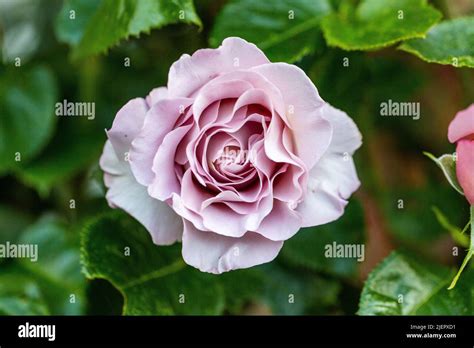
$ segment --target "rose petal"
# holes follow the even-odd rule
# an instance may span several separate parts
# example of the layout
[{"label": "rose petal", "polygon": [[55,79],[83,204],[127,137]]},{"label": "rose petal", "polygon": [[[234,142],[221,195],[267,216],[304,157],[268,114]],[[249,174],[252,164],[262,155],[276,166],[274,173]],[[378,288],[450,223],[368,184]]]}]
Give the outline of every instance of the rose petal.
[{"label": "rose petal", "polygon": [[159,88],[154,88],[148,95],[146,98],[146,101],[149,107],[151,107],[159,101],[165,98],[167,98],[168,94],[168,91],[166,87],[157,87]]},{"label": "rose petal", "polygon": [[186,207],[196,213],[200,213],[201,211],[203,202],[208,199],[214,195],[207,191],[205,187],[202,186],[193,179],[193,171],[189,169],[185,171],[182,179],[180,195],[183,202]]},{"label": "rose petal", "polygon": [[314,226],[334,221],[342,215],[348,198],[361,185],[351,156],[354,152],[361,144],[361,135],[353,121],[343,112],[327,104],[321,109],[325,119],[331,122],[333,129],[333,136],[329,148],[322,158],[311,170],[309,174],[308,185],[308,189],[303,202],[297,206],[297,210],[303,217],[303,227]]},{"label": "rose petal", "polygon": [[335,193],[323,183],[319,183],[314,189],[309,189],[303,201],[298,205],[296,210],[302,217],[302,227],[308,227],[322,225],[333,221],[339,218],[343,214],[345,206],[347,205],[347,201],[343,199]]},{"label": "rose petal", "polygon": [[[263,90],[271,102],[275,111],[284,117],[286,112],[283,98],[280,90],[261,74],[257,72],[248,70],[238,70],[219,75],[207,84],[210,86],[217,85],[234,81],[239,81],[247,83],[251,85],[251,90]],[[269,105],[262,105],[267,107]],[[272,109],[268,108],[271,112]]]},{"label": "rose petal", "polygon": [[152,169],[155,174],[153,181],[148,187],[148,192],[151,197],[164,201],[168,200],[171,196],[172,193],[180,192],[180,184],[175,171],[175,157],[176,151],[180,142],[193,125],[187,125],[173,130],[165,136],[162,143],[159,147],[153,161]]},{"label": "rose petal", "polygon": [[[272,210],[273,200],[272,196],[266,196],[255,202],[246,202],[248,206],[251,210],[245,214],[240,214],[236,212],[226,203],[215,203],[211,204],[207,201],[200,213],[203,219],[203,224],[207,230],[214,232],[220,235],[234,237],[240,237],[250,230],[257,230],[264,219]],[[227,193],[228,191],[220,193]]]},{"label": "rose petal", "polygon": [[[192,107],[195,120],[198,122],[203,111],[216,101],[227,99],[236,99],[246,91],[252,89],[252,85],[246,81],[235,80],[219,83],[214,83],[206,85],[199,93],[194,102]],[[225,115],[229,119],[232,114],[231,111]],[[220,122],[226,122],[225,120]]]},{"label": "rose petal", "polygon": [[197,230],[191,223],[185,221],[184,228],[182,250],[183,257],[186,263],[204,272],[206,272],[218,274],[232,270],[250,267],[272,261],[278,254],[284,242],[279,241],[271,241],[255,233],[247,232],[243,237],[235,238],[222,236],[214,233]]},{"label": "rose petal", "polygon": [[148,110],[148,106],[145,100],[141,98],[136,98],[131,100],[118,111],[112,125],[111,129],[107,131],[107,135],[113,146],[116,153],[119,158],[125,158],[126,154],[130,149],[130,145],[133,139],[136,137],[143,125],[145,116]]},{"label": "rose petal", "polygon": [[191,105],[193,99],[183,98],[178,98],[174,99],[163,99],[153,105],[147,113],[144,120],[143,126],[140,131],[134,138],[131,144],[130,153],[130,163],[131,169],[138,182],[143,185],[147,185],[151,184],[154,178],[155,174],[152,170],[153,160],[166,135],[172,130],[180,116],[183,114],[184,110]]},{"label": "rose petal", "polygon": [[202,231],[207,230],[202,223],[202,217],[198,214],[191,210],[186,207],[181,197],[177,194],[173,192],[171,199],[171,205],[173,209],[177,214],[183,218],[183,221],[188,221],[195,225],[196,228]]},{"label": "rose petal", "polygon": [[275,241],[283,241],[289,239],[299,231],[302,223],[302,218],[300,214],[290,208],[287,203],[275,199],[273,203],[273,208],[270,214],[265,217],[255,232],[260,234],[268,239]]},{"label": "rose petal", "polygon": [[179,97],[189,97],[198,89],[206,83],[218,75],[228,72],[252,67],[269,62],[261,50],[257,46],[239,38],[232,37],[224,40],[219,48],[215,49],[202,49],[197,51],[191,56],[185,54],[176,62],[171,66],[168,78],[168,87],[169,95]]},{"label": "rose petal", "polygon": [[279,170],[278,175],[276,173],[273,182],[273,191],[274,197],[282,201],[290,203],[296,203],[301,200],[304,194],[304,187],[306,187],[307,179],[308,174],[307,174],[305,169],[292,165],[288,165],[285,170]]},{"label": "rose petal", "polygon": [[[290,164],[289,169],[278,178],[276,180],[274,188],[274,192],[276,197],[282,200],[291,199],[295,201],[299,201],[304,191],[303,185],[306,183],[307,172],[307,168],[300,158],[288,151],[288,147],[285,139],[286,135],[284,129],[283,121],[278,118],[273,118],[264,138],[265,151],[268,157],[275,162],[280,163]],[[281,185],[278,183],[284,179],[285,183]],[[290,192],[287,188],[290,184],[292,188]]]},{"label": "rose petal", "polygon": [[296,148],[296,155],[306,164],[307,168],[312,168],[328,147],[330,142],[332,132],[330,123],[321,117],[318,110],[324,105],[324,101],[320,97],[316,88],[311,81],[301,69],[295,66],[284,63],[272,63],[258,66],[250,70],[261,74],[279,89],[287,109],[285,115],[279,115],[285,118],[286,117],[293,132],[293,138]]},{"label": "rose petal", "polygon": [[448,129],[448,138],[451,143],[454,143],[463,138],[474,134],[474,104],[472,104],[467,108],[458,112],[455,117],[451,122]]},{"label": "rose petal", "polygon": [[457,176],[459,183],[463,189],[464,194],[466,198],[471,205],[474,205],[474,140],[461,139],[463,140],[458,141],[456,150],[457,154],[456,165],[456,170]]},{"label": "rose petal", "polygon": [[108,189],[106,196],[107,201],[111,207],[117,207],[122,209],[136,219],[148,230],[152,237],[154,243],[158,245],[169,245],[177,241],[181,240],[183,229],[182,219],[165,203],[151,198],[148,194],[146,188],[138,183],[133,176],[126,162],[118,159],[113,149],[110,141],[106,141],[103,153],[100,160],[100,166],[104,171],[105,182]]},{"label": "rose petal", "polygon": [[333,130],[332,140],[328,149],[328,152],[343,154],[348,153],[346,154],[352,155],[362,144],[362,136],[353,120],[344,112],[327,103],[321,108],[320,112],[321,116],[331,123]]}]

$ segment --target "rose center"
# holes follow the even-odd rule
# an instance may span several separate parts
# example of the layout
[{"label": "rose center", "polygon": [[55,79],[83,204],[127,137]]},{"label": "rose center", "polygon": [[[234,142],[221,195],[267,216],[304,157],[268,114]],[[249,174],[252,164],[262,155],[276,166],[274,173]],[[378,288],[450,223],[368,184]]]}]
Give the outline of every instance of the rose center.
[{"label": "rose center", "polygon": [[216,158],[215,164],[220,167],[232,165],[241,165],[245,162],[245,158],[241,155],[244,153],[238,146],[226,146],[222,151],[221,155],[217,160]]}]

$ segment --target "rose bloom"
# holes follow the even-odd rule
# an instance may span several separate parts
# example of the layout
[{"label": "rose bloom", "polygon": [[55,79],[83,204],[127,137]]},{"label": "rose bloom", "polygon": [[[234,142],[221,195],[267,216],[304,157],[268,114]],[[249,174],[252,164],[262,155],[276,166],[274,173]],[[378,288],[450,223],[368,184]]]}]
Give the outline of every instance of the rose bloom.
[{"label": "rose bloom", "polygon": [[471,206],[474,206],[474,103],[466,109],[458,112],[455,117],[451,122],[448,129],[448,138],[451,143],[456,143],[456,151],[457,155],[456,164],[456,175],[467,199]]},{"label": "rose bloom", "polygon": [[206,272],[219,273],[269,262],[277,256],[285,241],[297,233],[300,228],[324,224],[337,219],[342,215],[348,198],[360,185],[351,156],[361,144],[361,136],[355,124],[346,114],[323,101],[314,85],[299,67],[283,63],[271,63],[256,46],[239,38],[227,38],[218,49],[200,49],[191,56],[184,55],[170,67],[167,87],[153,89],[145,99],[139,98],[131,100],[118,112],[110,130],[100,163],[108,190],[106,197],[111,207],[122,209],[139,221],[150,233],[155,244],[166,245],[182,240],[182,254],[186,263]]}]

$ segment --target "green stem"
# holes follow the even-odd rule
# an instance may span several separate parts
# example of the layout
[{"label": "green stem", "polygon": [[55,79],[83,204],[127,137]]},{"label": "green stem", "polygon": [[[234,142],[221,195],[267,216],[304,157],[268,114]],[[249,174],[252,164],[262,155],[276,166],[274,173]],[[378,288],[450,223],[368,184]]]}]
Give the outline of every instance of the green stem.
[{"label": "green stem", "polygon": [[448,289],[449,290],[453,289],[455,286],[461,274],[471,258],[473,256],[474,252],[474,205],[470,207],[470,217],[471,233],[470,246],[467,255],[466,255],[460,268],[450,285]]},{"label": "green stem", "polygon": [[468,222],[461,232],[461,234],[464,234],[467,230],[468,228],[471,224],[471,222]]}]

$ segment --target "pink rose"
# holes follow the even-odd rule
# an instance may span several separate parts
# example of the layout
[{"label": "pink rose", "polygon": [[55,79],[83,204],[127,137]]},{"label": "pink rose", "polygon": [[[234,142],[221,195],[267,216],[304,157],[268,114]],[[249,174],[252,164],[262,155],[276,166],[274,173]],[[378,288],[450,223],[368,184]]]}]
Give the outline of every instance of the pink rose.
[{"label": "pink rose", "polygon": [[361,144],[361,136],[354,122],[343,112],[334,108],[323,101],[314,85],[300,68],[284,63],[271,63],[257,47],[239,38],[227,38],[218,49],[200,49],[191,56],[184,55],[170,67],[168,86],[155,89],[144,99],[132,99],[118,112],[110,130],[100,162],[108,191],[106,197],[111,207],[121,208],[134,217],[148,229],[155,244],[168,245],[181,240],[183,258],[187,263],[204,271],[214,273],[249,267],[271,261],[277,256],[285,241],[297,233],[300,228],[324,224],[337,219],[342,215],[348,198],[360,185],[351,156]]},{"label": "pink rose", "polygon": [[456,175],[467,199],[470,205],[474,206],[474,104],[468,107],[468,108],[457,113],[455,117],[450,123],[448,131],[448,138],[451,143],[457,143],[456,150],[457,155],[456,164]]}]

